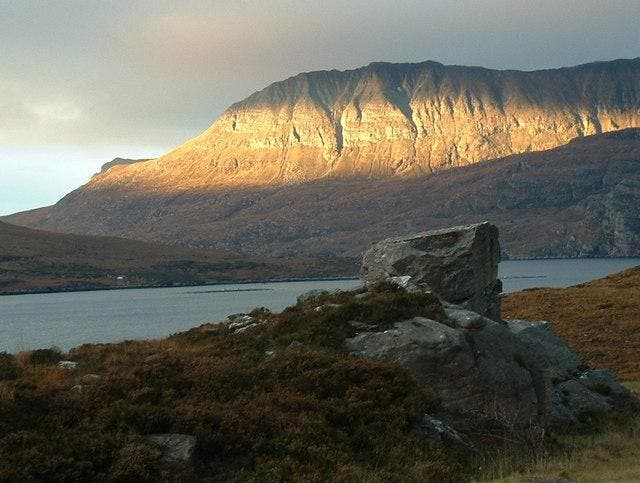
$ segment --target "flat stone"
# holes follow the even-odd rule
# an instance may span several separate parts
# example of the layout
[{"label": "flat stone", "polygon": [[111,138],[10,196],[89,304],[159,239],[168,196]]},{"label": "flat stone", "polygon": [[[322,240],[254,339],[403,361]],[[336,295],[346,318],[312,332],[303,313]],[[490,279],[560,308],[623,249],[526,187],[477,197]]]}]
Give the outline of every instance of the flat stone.
[{"label": "flat stone", "polygon": [[75,370],[79,364],[75,361],[63,360],[58,362],[58,367],[64,369],[71,370]]},{"label": "flat stone", "polygon": [[147,436],[147,440],[151,443],[164,448],[164,453],[161,462],[168,465],[191,461],[196,443],[196,437],[192,435],[172,433],[170,434],[153,434]]}]

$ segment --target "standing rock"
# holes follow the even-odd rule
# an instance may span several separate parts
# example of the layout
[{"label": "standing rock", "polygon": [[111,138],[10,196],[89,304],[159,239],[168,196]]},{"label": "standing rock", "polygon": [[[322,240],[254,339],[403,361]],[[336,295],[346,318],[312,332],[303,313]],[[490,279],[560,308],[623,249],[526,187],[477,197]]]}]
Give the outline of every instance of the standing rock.
[{"label": "standing rock", "polygon": [[497,227],[487,222],[477,224],[430,231],[402,237],[386,239],[377,243],[364,255],[361,276],[365,283],[369,284],[401,277],[413,286],[432,291],[445,300],[462,306],[494,320],[500,319],[500,308],[499,295],[503,286],[497,277],[500,252]]}]

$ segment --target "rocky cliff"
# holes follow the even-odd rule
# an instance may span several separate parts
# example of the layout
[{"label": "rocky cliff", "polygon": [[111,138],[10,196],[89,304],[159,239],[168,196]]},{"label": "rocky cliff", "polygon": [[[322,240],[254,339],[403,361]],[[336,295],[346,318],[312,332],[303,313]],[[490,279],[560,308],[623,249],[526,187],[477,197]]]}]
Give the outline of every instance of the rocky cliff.
[{"label": "rocky cliff", "polygon": [[217,185],[262,184],[303,181],[332,175],[349,176],[412,176],[516,153],[554,148],[576,137],[630,127],[640,127],[640,63],[640,58],[588,64],[576,67],[528,72],[491,70],[477,67],[447,66],[434,62],[411,64],[374,63],[355,70],[304,73],[272,85],[233,105],[205,132],[157,160],[111,170],[95,178],[89,187],[127,184],[171,190]]},{"label": "rocky cliff", "polygon": [[490,220],[501,229],[502,253],[505,258],[531,257],[640,256],[640,218],[637,211],[640,201],[640,129],[631,129],[577,139],[565,146],[546,151],[516,155],[414,178],[331,178],[283,186],[197,189],[176,193],[152,192],[119,186],[82,188],[70,194],[54,206],[12,216],[11,222],[44,229],[82,233],[107,234],[193,246],[216,247],[265,254],[343,255],[357,257],[374,241],[382,237],[486,220]]},{"label": "rocky cliff", "polygon": [[[52,207],[11,216],[10,222],[43,229],[84,234],[112,235],[191,246],[214,247],[276,255],[309,254],[358,256],[367,244],[381,236],[490,219],[502,228],[504,255],[514,257],[547,256],[615,256],[640,254],[640,224],[631,206],[640,196],[637,162],[640,158],[640,132],[621,128],[640,125],[640,58],[533,72],[497,71],[473,67],[446,66],[432,62],[417,64],[373,64],[357,70],[306,73],[272,85],[229,108],[209,130],[159,159],[129,164],[116,163]],[[548,150],[591,133],[600,133],[591,139]],[[540,230],[534,238],[522,234],[533,222]],[[538,150],[544,151],[487,162],[490,158]],[[601,132],[616,130],[611,138]]]}]

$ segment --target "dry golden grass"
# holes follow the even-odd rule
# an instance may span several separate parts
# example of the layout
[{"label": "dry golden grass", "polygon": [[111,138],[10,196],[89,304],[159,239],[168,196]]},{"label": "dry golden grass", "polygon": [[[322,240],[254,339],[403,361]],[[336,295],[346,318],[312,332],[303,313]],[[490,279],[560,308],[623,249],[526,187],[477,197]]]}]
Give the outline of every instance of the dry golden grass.
[{"label": "dry golden grass", "polygon": [[572,348],[582,355],[590,366],[607,368],[622,380],[640,380],[640,265],[608,277],[572,287],[561,289],[532,289],[508,295],[502,302],[503,317],[550,321],[557,334],[569,343]]}]

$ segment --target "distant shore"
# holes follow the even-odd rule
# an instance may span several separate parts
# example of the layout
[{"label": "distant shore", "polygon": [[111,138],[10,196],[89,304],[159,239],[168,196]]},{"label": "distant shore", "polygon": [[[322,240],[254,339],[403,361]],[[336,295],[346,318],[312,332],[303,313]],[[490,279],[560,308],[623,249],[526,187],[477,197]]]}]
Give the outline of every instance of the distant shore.
[{"label": "distant shore", "polygon": [[[359,280],[358,275],[353,276],[318,277],[300,278],[256,279],[246,280],[234,280],[203,282],[185,283],[168,283],[103,286],[81,286],[32,289],[11,291],[0,291],[0,296],[47,294],[63,293],[105,291],[139,289],[170,288],[215,286],[226,285],[255,284],[278,283],[304,282],[323,281]],[[229,290],[228,292],[240,291],[238,290]]]},{"label": "distant shore", "polygon": [[[351,276],[302,277],[290,278],[235,280],[202,281],[188,282],[177,282],[117,285],[83,285],[64,287],[27,289],[8,291],[0,291],[0,296],[44,294],[122,290],[137,289],[170,288],[245,284],[279,283],[324,281],[359,280],[358,274]],[[564,257],[506,258],[502,258],[502,262],[544,261],[555,260],[637,260],[640,265],[640,256],[635,257],[582,257],[578,258]],[[542,278],[537,276],[523,278]]]}]

